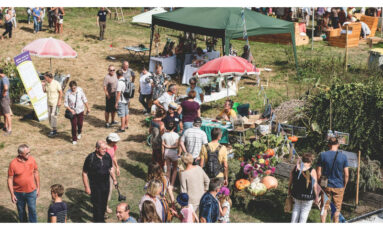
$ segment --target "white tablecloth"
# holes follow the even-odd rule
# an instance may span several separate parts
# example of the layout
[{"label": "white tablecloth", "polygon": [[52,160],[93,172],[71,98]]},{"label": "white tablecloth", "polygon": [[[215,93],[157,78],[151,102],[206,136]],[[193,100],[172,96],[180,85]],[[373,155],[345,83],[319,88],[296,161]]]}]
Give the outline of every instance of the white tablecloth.
[{"label": "white tablecloth", "polygon": [[199,69],[198,67],[194,67],[190,64],[186,65],[185,66],[185,67],[182,80],[182,84],[186,84],[189,85],[189,79],[193,77],[193,73]]},{"label": "white tablecloth", "polygon": [[[209,60],[210,60],[220,57],[220,51],[214,51],[210,52],[207,52],[206,55],[207,55]],[[184,66],[185,65],[187,65],[192,63],[192,58],[194,54],[185,54]]]},{"label": "white tablecloth", "polygon": [[163,72],[167,74],[175,74],[176,72],[176,56],[174,55],[170,57],[151,57],[150,59],[149,68],[149,72],[154,72],[155,70],[155,66],[157,62],[161,63],[163,67]]},{"label": "white tablecloth", "polygon": [[211,93],[211,95],[204,95],[204,103],[210,102],[212,101],[216,101],[220,99],[224,98],[228,96],[236,96],[237,94],[236,90],[235,90],[230,87],[227,93],[227,88],[221,88],[223,89],[219,92]]}]

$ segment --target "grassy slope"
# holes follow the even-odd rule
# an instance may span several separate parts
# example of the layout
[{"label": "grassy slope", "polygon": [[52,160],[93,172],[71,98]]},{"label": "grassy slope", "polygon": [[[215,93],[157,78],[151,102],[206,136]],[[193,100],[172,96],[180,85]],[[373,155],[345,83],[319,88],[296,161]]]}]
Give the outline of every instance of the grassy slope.
[{"label": "grassy slope", "polygon": [[[72,146],[70,142],[70,126],[61,113],[59,120],[59,127],[60,135],[54,139],[47,138],[46,134],[49,130],[48,122],[22,121],[18,120],[27,112],[32,111],[30,107],[14,106],[14,132],[11,137],[1,138],[4,145],[0,150],[3,156],[0,162],[1,173],[4,177],[0,182],[0,222],[16,222],[15,206],[11,204],[5,178],[9,162],[15,157],[17,146],[24,142],[32,146],[32,154],[39,164],[41,177],[41,194],[38,200],[38,220],[44,223],[47,219],[46,214],[50,201],[49,186],[55,183],[62,183],[66,188],[64,199],[69,205],[70,210],[68,218],[70,222],[89,222],[91,217],[89,197],[84,193],[81,178],[81,169],[85,156],[92,151],[96,140],[105,138],[109,132],[115,131],[103,128],[103,119],[104,97],[101,91],[101,83],[109,64],[119,65],[119,61],[127,57],[127,52],[121,48],[128,45],[137,45],[142,43],[149,47],[149,28],[128,23],[133,16],[139,13],[141,9],[123,9],[128,22],[120,23],[110,20],[107,25],[106,41],[97,41],[98,31],[95,17],[98,9],[92,8],[83,8],[71,9],[67,8],[66,12],[63,35],[56,35],[47,31],[32,35],[32,25],[20,22],[12,40],[1,41],[2,47],[0,54],[0,58],[12,57],[18,54],[25,45],[38,38],[50,36],[64,40],[78,52],[78,58],[74,60],[53,60],[53,66],[65,73],[69,73],[85,91],[88,97],[93,111],[86,119],[84,125],[84,137],[77,146]],[[119,179],[122,190],[131,206],[133,216],[138,217],[138,202],[143,194],[144,179],[147,171],[147,164],[150,160],[150,150],[144,143],[147,131],[142,125],[141,107],[136,97],[132,102],[130,127],[128,133],[121,135],[122,140],[119,144],[118,157],[118,162],[121,168],[121,175]],[[290,47],[277,45],[251,42],[252,51],[259,68],[267,67],[274,70],[269,73],[263,72],[262,78],[269,79],[269,86],[265,91],[275,105],[291,97],[297,97],[304,92],[305,86],[298,87],[291,79],[295,74]],[[262,204],[252,212],[233,209],[231,213],[231,222],[289,222],[289,214],[282,213],[286,183],[282,183],[276,193],[271,192],[264,197],[273,201]],[[241,82],[239,94],[234,100],[243,103],[247,102],[251,104],[251,108],[261,110],[263,106],[263,97],[258,96],[258,90],[254,85],[252,80],[246,80]],[[314,56],[328,58],[341,56],[345,50],[328,46],[323,42],[315,43]],[[366,45],[350,50],[350,63],[355,66],[365,65],[367,58]],[[49,60],[33,57],[34,63],[37,69],[42,72],[49,69]],[[202,115],[211,116],[216,115],[218,107],[222,104],[222,100],[208,105]],[[311,51],[308,47],[298,47],[298,54],[300,62],[310,57]],[[161,45],[164,45],[168,34],[179,34],[179,32],[161,28]],[[117,195],[114,191],[110,205],[111,209],[115,209],[117,202]],[[23,7],[18,12],[18,20],[26,20],[26,14]],[[232,41],[234,48],[240,51],[244,41]],[[318,211],[312,211],[309,220],[317,222]],[[141,66],[141,62],[132,62],[131,66],[136,70]],[[116,61],[105,60],[108,55],[117,57]],[[108,221],[117,222],[114,214]],[[286,84],[280,82],[288,82],[289,95],[286,91]],[[185,87],[181,87],[181,92],[185,92]],[[200,45],[204,47],[202,40]]]}]

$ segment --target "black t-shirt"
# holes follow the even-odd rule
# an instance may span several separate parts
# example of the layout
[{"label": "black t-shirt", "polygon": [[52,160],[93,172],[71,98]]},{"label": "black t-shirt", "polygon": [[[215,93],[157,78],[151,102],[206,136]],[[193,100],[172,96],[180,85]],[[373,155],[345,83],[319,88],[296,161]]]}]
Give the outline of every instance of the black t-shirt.
[{"label": "black t-shirt", "polygon": [[99,10],[97,16],[99,17],[99,21],[101,22],[105,22],[106,20],[106,19],[108,12],[107,10]]},{"label": "black t-shirt", "polygon": [[88,174],[89,182],[91,189],[95,187],[102,188],[109,188],[110,183],[109,185],[110,170],[112,167],[112,160],[109,154],[107,153],[100,159],[94,151],[93,153],[89,154],[85,160],[83,168],[83,171],[87,173]]},{"label": "black t-shirt", "polygon": [[[164,123],[166,130],[167,128],[167,127],[170,122],[174,122],[176,127],[178,127],[180,120],[180,115],[176,112],[175,112],[173,117],[170,116],[168,112],[165,117],[162,120]],[[177,128],[176,129],[177,131]]]},{"label": "black t-shirt", "polygon": [[67,214],[67,204],[64,202],[57,202],[59,203],[55,203],[51,204],[48,210],[48,219],[49,221],[50,217],[56,216],[57,218],[57,223],[65,223],[65,221]]}]

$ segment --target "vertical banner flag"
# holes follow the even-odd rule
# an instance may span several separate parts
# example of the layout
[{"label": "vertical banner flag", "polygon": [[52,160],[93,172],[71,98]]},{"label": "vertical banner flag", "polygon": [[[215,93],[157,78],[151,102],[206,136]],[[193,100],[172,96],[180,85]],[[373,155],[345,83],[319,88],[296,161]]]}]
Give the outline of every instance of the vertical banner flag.
[{"label": "vertical banner flag", "polygon": [[40,79],[29,55],[29,51],[26,51],[13,58],[15,63],[21,79],[32,104],[36,115],[40,122],[41,121],[48,119],[47,95],[44,93]]}]

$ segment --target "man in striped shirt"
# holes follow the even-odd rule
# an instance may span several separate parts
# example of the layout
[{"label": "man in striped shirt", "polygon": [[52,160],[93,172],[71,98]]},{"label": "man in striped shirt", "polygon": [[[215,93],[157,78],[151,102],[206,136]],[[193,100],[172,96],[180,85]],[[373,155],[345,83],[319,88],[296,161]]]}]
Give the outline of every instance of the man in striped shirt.
[{"label": "man in striped shirt", "polygon": [[193,123],[193,127],[186,130],[182,136],[180,140],[180,142],[181,150],[187,154],[190,153],[193,157],[193,165],[199,165],[200,156],[199,158],[199,156],[203,145],[207,144],[208,142],[206,133],[200,128],[202,124],[202,122],[201,118],[197,117],[198,118],[195,118]]}]

